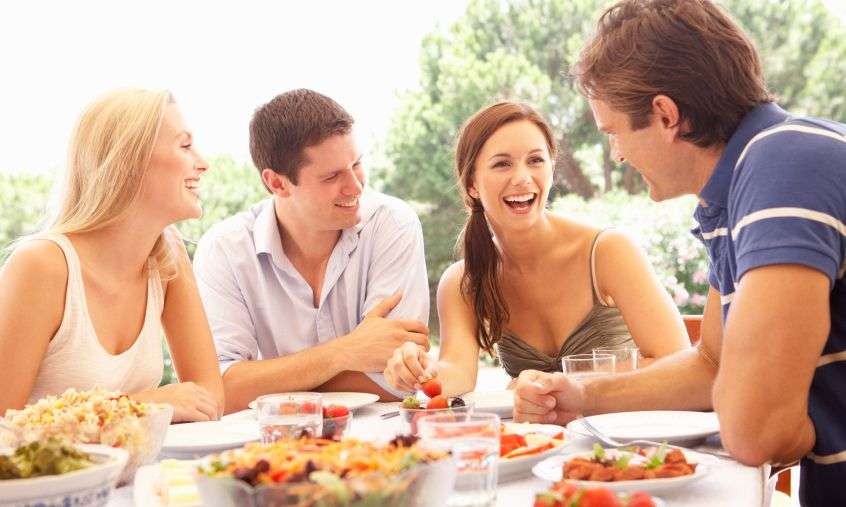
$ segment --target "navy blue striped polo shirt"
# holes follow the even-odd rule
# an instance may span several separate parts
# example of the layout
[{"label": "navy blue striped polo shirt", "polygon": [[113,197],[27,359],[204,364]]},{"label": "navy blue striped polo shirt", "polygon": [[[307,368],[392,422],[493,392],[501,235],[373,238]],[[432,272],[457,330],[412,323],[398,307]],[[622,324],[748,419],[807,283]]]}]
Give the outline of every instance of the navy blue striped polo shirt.
[{"label": "navy blue striped polo shirt", "polygon": [[737,283],[749,269],[772,264],[800,264],[823,272],[831,282],[830,302],[831,330],[815,372],[809,394],[809,414],[816,429],[816,442],[812,452],[801,461],[800,499],[804,505],[825,506],[846,505],[846,278],[846,125],[812,118],[794,117],[772,103],[758,105],[745,117],[729,141],[713,174],[699,196],[701,201],[694,214],[699,226],[691,232],[706,245],[710,259],[709,282],[720,294],[725,323]]}]

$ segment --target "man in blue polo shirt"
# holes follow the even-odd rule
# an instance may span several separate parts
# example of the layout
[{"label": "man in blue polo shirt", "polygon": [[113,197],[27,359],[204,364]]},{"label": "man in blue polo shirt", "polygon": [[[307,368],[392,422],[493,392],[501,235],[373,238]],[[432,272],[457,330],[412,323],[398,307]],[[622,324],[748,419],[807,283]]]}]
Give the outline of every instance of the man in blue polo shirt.
[{"label": "man in blue polo shirt", "polygon": [[565,423],[579,414],[651,409],[715,409],[720,421],[722,442],[735,458],[746,464],[788,464],[801,459],[800,497],[804,505],[846,505],[846,490],[840,483],[846,476],[846,168],[846,126],[832,122],[792,116],[777,106],[766,88],[755,48],[729,16],[708,0],[620,0],[600,17],[596,35],[587,43],[573,72],[579,85],[589,99],[598,128],[608,134],[614,156],[640,171],[656,201],[691,193],[699,196],[694,233],[705,244],[710,256],[710,286],[699,347],[676,354],[638,372],[578,383],[558,374],[523,372],[516,388],[515,420]]}]

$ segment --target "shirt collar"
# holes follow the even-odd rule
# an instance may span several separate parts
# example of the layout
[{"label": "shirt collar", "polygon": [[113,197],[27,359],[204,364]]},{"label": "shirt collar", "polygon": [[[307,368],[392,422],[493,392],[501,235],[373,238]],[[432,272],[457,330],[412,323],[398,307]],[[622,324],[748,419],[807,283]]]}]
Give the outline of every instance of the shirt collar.
[{"label": "shirt collar", "polygon": [[791,116],[775,103],[763,103],[752,109],[741,121],[738,127],[729,140],[715,169],[699,196],[706,205],[710,206],[715,204],[722,207],[727,207],[730,186],[734,169],[743,150],[752,138],[760,132],[776,124],[788,120]]},{"label": "shirt collar", "polygon": [[[287,258],[282,248],[281,241],[273,199],[272,198],[265,200],[255,220],[254,235],[254,243],[257,255],[264,253],[270,255],[278,265],[282,266],[287,263]],[[353,226],[343,230],[339,239],[339,245],[349,255],[356,247],[361,231],[374,216],[380,204],[377,194],[366,187],[360,197],[360,221]]]}]

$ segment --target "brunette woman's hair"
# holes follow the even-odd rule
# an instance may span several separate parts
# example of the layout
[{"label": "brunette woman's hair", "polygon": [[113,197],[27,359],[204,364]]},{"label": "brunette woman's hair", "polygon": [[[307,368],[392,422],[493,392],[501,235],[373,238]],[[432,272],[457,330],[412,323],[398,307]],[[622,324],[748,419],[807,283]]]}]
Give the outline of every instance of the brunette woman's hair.
[{"label": "brunette woman's hair", "polygon": [[480,200],[471,196],[469,190],[473,185],[477,158],[486,141],[502,126],[517,121],[529,121],[536,125],[544,135],[551,160],[555,160],[557,149],[551,129],[544,119],[528,104],[505,101],[483,108],[467,120],[460,130],[455,152],[455,170],[468,216],[458,242],[459,248],[464,260],[464,271],[461,282],[461,294],[472,304],[479,327],[477,341],[482,349],[492,354],[494,345],[501,339],[503,327],[509,318],[509,311],[501,289],[501,259],[485,217],[484,209]]}]

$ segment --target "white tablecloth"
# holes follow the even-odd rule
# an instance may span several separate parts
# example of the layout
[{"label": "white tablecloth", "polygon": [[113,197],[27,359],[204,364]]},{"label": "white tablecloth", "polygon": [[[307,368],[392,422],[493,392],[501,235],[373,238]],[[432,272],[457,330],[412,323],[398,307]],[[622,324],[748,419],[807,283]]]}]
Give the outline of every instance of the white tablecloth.
[{"label": "white tablecloth", "polygon": [[[722,460],[701,480],[683,488],[659,494],[670,507],[757,507],[763,505],[769,467],[748,467],[729,460]],[[360,409],[355,413],[351,435],[358,438],[384,440],[386,435],[393,434],[399,430],[400,422],[399,417],[383,420],[378,415],[398,408],[398,403],[377,403]],[[547,488],[549,483],[533,476],[499,484],[496,505],[504,507],[528,507],[532,505],[535,493]],[[134,505],[132,485],[114,491],[108,507],[130,507]],[[567,448],[568,452],[588,451],[593,443],[587,438],[577,437],[576,441]],[[237,419],[244,420],[244,413],[228,415],[223,420]],[[703,448],[714,447],[719,442],[708,442]]]}]

